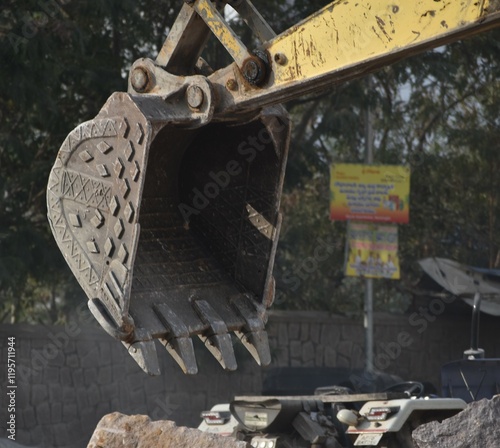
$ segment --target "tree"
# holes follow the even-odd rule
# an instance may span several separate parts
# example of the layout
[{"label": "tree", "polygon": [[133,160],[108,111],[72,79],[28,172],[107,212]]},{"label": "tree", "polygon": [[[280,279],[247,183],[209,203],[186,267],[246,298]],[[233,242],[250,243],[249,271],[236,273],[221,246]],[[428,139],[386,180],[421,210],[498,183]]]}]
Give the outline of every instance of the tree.
[{"label": "tree", "polygon": [[[494,268],[498,262],[498,209],[496,168],[500,159],[496,148],[497,134],[498,32],[494,31],[469,40],[438,49],[383,69],[373,76],[373,87],[369,92],[362,81],[352,82],[328,95],[321,95],[309,103],[297,102],[291,104],[293,112],[298,112],[286,181],[286,193],[283,201],[284,229],[277,264],[278,278],[288,271],[294,271],[313,246],[308,244],[300,251],[302,241],[307,241],[313,229],[321,229],[321,236],[332,235],[344,242],[344,227],[339,227],[339,223],[327,224],[327,181],[328,165],[333,162],[363,163],[365,109],[369,104],[374,113],[376,163],[409,165],[412,170],[411,193],[411,220],[409,225],[400,226],[400,256],[403,276],[401,282],[376,281],[376,310],[404,310],[410,301],[407,292],[421,272],[415,262],[421,258],[431,256],[449,257],[465,263]],[[362,309],[362,283],[353,279],[342,279],[343,258],[339,257],[326,263],[309,276],[312,280],[310,286],[301,290],[300,295],[284,291],[282,306],[317,308],[356,313]],[[310,186],[319,184],[323,187],[315,188],[323,197],[310,200]],[[324,212],[318,217],[317,212],[318,202],[322,203]],[[325,289],[331,295],[325,309]],[[308,227],[304,227],[304,215],[310,217]],[[288,207],[287,196],[293,197],[293,206]]]},{"label": "tree", "polygon": [[[429,255],[449,256],[463,262],[496,267],[500,262],[500,244],[498,240],[499,202],[497,198],[498,140],[498,32],[493,32],[398,63],[373,75],[373,87],[368,90],[363,79],[292,101],[287,105],[292,115],[294,127],[282,207],[285,216],[275,271],[278,289],[278,307],[324,309],[335,312],[358,313],[361,308],[362,289],[358,281],[342,277],[345,225],[328,221],[328,166],[332,161],[363,162],[365,112],[368,104],[373,111],[378,163],[407,164],[412,167],[411,224],[399,227],[403,282],[377,282],[377,309],[404,309],[408,299],[405,294],[417,274],[414,261]],[[177,1],[157,1],[107,0],[95,3],[48,0],[5,1],[0,14],[0,124],[0,320],[53,322],[64,320],[77,302],[85,300],[51,237],[46,220],[45,190],[48,174],[63,139],[78,124],[95,116],[112,91],[126,90],[127,70],[136,58],[156,55],[182,4]],[[256,6],[279,33],[329,1],[255,0]],[[204,57],[217,67],[231,61],[213,38]],[[231,22],[251,48],[256,44],[240,20]]]},{"label": "tree", "polygon": [[0,134],[0,320],[54,322],[62,319],[78,300],[83,300],[83,296],[57,249],[49,230],[46,218],[45,191],[48,174],[61,144],[70,130],[80,123],[95,116],[111,92],[126,89],[126,68],[144,52],[155,52],[163,40],[165,30],[175,17],[178,6],[176,2],[159,1],[141,2],[112,0],[94,3],[47,0],[26,0],[20,4],[11,0],[5,2],[0,13],[0,78],[0,108],[2,112]]}]

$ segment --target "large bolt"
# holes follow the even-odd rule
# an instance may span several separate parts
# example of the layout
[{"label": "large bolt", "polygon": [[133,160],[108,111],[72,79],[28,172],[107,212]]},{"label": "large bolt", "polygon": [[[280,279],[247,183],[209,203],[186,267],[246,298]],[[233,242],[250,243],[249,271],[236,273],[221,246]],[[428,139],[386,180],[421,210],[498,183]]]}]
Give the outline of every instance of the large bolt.
[{"label": "large bolt", "polygon": [[261,58],[256,56],[253,56],[244,61],[242,68],[243,75],[248,82],[252,84],[257,85],[261,84],[264,80],[266,76],[266,63]]},{"label": "large bolt", "polygon": [[231,91],[235,91],[238,89],[238,85],[237,81],[233,78],[231,78],[227,80],[226,84],[226,88]]},{"label": "large bolt", "polygon": [[198,109],[202,106],[204,99],[204,93],[200,86],[194,85],[190,85],[187,89],[186,94],[186,98],[189,106],[194,109]]},{"label": "large bolt", "polygon": [[277,64],[281,65],[285,65],[287,62],[287,57],[282,53],[277,53],[274,55],[274,59]]},{"label": "large bolt", "polygon": [[136,91],[140,93],[146,91],[150,80],[149,74],[147,70],[141,67],[137,67],[132,70],[131,77],[131,82],[132,86]]},{"label": "large bolt", "polygon": [[258,77],[260,68],[258,64],[255,60],[250,60],[245,64],[244,69],[244,73],[246,77],[250,80],[254,80]]}]

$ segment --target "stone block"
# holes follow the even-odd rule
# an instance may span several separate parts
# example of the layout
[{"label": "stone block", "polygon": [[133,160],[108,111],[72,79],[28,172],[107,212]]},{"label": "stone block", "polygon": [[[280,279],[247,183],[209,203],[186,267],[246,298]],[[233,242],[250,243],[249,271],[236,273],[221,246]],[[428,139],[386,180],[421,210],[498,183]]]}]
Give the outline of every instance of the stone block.
[{"label": "stone block", "polygon": [[310,326],[310,339],[314,344],[318,344],[320,340],[320,332],[321,328],[320,324],[315,323],[311,323]]},{"label": "stone block", "polygon": [[347,358],[350,359],[352,355],[353,345],[354,345],[352,341],[350,340],[346,340],[337,344],[336,347],[337,353],[338,353]]},{"label": "stone block", "polygon": [[29,405],[30,403],[30,392],[29,388],[23,387],[18,387],[16,393],[16,405],[17,409],[23,408]]},{"label": "stone block", "polygon": [[[129,402],[132,407],[134,409],[145,404],[145,400],[144,393],[142,389],[137,389],[135,390],[129,390],[128,395],[129,393]],[[188,402],[187,400],[186,403]]]},{"label": "stone block", "polygon": [[79,357],[75,354],[71,354],[67,356],[66,361],[66,365],[71,368],[74,369],[80,367],[80,362]]},{"label": "stone block", "polygon": [[125,358],[130,357],[123,346],[118,345],[116,348],[111,350],[111,357],[113,365],[119,364],[123,364]]},{"label": "stone block", "polygon": [[329,346],[326,346],[324,352],[324,363],[325,367],[335,367],[336,365],[336,359],[337,355],[336,352],[333,347]]},{"label": "stone block", "polygon": [[66,446],[70,446],[74,443],[74,439],[68,431],[66,424],[59,423],[54,425],[53,424],[54,442],[55,440],[54,446],[61,447]]},{"label": "stone block", "polygon": [[35,406],[36,405],[45,401],[47,401],[49,395],[48,394],[48,388],[46,385],[40,384],[36,384],[32,386],[32,402]]},{"label": "stone block", "polygon": [[365,364],[365,354],[363,349],[360,345],[354,344],[352,350],[351,363],[350,367],[355,368],[363,368]]},{"label": "stone block", "polygon": [[[67,423],[66,422],[66,426],[68,433],[76,437],[78,435],[83,433],[82,428],[82,427],[79,420],[74,420]],[[85,438],[88,439],[88,437]]]},{"label": "stone block", "polygon": [[272,351],[278,347],[278,342],[276,338],[270,338],[272,337],[268,338],[269,342],[269,346]]},{"label": "stone block", "polygon": [[365,336],[363,327],[359,324],[353,324],[346,324],[342,326],[341,336],[342,340],[346,340],[360,344],[363,344]]},{"label": "stone block", "polygon": [[99,417],[96,413],[94,409],[86,409],[81,412],[80,420],[83,432],[87,434],[91,434],[94,429],[99,421]]},{"label": "stone block", "polygon": [[290,340],[297,340],[299,339],[300,331],[300,324],[291,322],[293,323],[291,323],[288,324],[288,335]]},{"label": "stone block", "polygon": [[93,348],[80,358],[80,363],[83,368],[86,369],[94,368],[99,365],[99,353],[97,347],[93,347]]},{"label": "stone block", "polygon": [[321,332],[320,343],[325,346],[331,345],[332,346],[336,345],[339,341],[341,332],[340,327],[336,326],[328,324],[329,325],[322,325]]},{"label": "stone block", "polygon": [[63,397],[62,389],[60,385],[52,384],[49,387],[49,399],[51,403],[60,402],[62,401]]},{"label": "stone block", "polygon": [[75,402],[76,398],[76,389],[72,387],[70,387],[64,386],[66,387],[62,387],[63,395],[63,402],[66,403],[71,403]]},{"label": "stone block", "polygon": [[148,378],[146,374],[141,370],[136,370],[136,372],[129,374],[127,378],[127,382],[129,389],[130,390],[135,392],[135,391],[139,390],[143,393],[145,387],[145,383]]},{"label": "stone block", "polygon": [[94,432],[87,448],[96,448],[104,446],[110,448],[124,447],[124,434],[126,434],[127,446],[137,446],[153,448],[179,447],[230,448],[245,448],[248,444],[229,437],[224,437],[199,431],[195,429],[178,427],[172,421],[152,421],[147,416],[139,415],[129,416],[117,413],[113,413],[102,418]]},{"label": "stone block", "polygon": [[279,325],[278,342],[280,346],[288,346],[289,342],[288,328],[286,323],[280,323]]},{"label": "stone block", "polygon": [[268,324],[266,326],[266,330],[268,334],[269,339],[277,339],[279,326],[275,321],[270,319],[268,322]]},{"label": "stone block", "polygon": [[84,369],[84,382],[85,386],[89,386],[93,384],[97,383],[97,368],[95,367],[90,367],[92,368],[88,368]]},{"label": "stone block", "polygon": [[500,446],[500,427],[498,424],[500,417],[500,396],[497,395],[490,400],[485,399],[475,402],[470,403],[465,410],[441,422],[435,421],[421,425],[412,434],[412,438],[417,447],[426,448],[440,447],[445,448],[496,447]]},{"label": "stone block", "polygon": [[24,427],[31,430],[33,428],[37,426],[34,408],[32,406],[28,406],[22,410],[23,417],[24,423]]},{"label": "stone block", "polygon": [[99,343],[98,347],[99,351],[99,365],[102,366],[106,366],[111,364],[112,362],[111,350],[110,345],[109,343]]},{"label": "stone block", "polygon": [[311,364],[314,365],[315,355],[315,349],[314,344],[310,341],[308,341],[303,344],[302,345],[302,353],[301,357],[303,362],[307,364]]},{"label": "stone block", "polygon": [[189,399],[188,394],[177,394],[175,395],[160,395],[156,397],[154,401],[150,407],[152,409],[151,416],[158,420],[160,419],[163,420],[172,419],[177,412],[181,409],[181,403],[186,403]]},{"label": "stone block", "polygon": [[67,343],[64,351],[66,354],[75,353],[77,349],[76,350],[76,345],[74,340],[72,339],[70,339]]},{"label": "stone block", "polygon": [[51,423],[50,407],[47,401],[35,405],[35,408],[36,420],[39,425],[47,425]]},{"label": "stone block", "polygon": [[283,348],[277,350],[275,354],[275,358],[273,360],[273,365],[276,367],[284,367],[289,365],[289,353],[287,348],[285,347],[281,347]]},{"label": "stone block", "polygon": [[62,409],[63,414],[62,417],[64,422],[66,423],[70,423],[77,420],[79,416],[78,408],[76,404],[74,403],[64,403]]},{"label": "stone block", "polygon": [[76,397],[77,397],[76,401],[78,405],[79,409],[83,409],[89,406],[88,396],[87,389],[84,385],[82,385],[76,389]]},{"label": "stone block", "polygon": [[79,368],[75,369],[71,369],[70,371],[72,376],[73,383],[71,383],[77,387],[84,384],[84,380],[83,369]]},{"label": "stone block", "polygon": [[290,355],[292,359],[298,360],[300,361],[302,357],[302,344],[300,341],[292,340],[290,343]]},{"label": "stone block", "polygon": [[44,369],[43,374],[43,381],[46,385],[47,384],[59,383],[59,368],[57,367],[52,366],[48,366]]},{"label": "stone block", "polygon": [[[110,403],[106,401],[105,401],[98,403],[98,404],[96,408],[96,415],[100,418],[108,413],[113,411],[110,407]],[[138,412],[140,412],[139,409]]]},{"label": "stone block", "polygon": [[51,402],[50,406],[51,414],[51,422],[54,424],[61,423],[62,421],[62,404],[59,402]]},{"label": "stone block", "polygon": [[76,355],[81,359],[88,355],[88,353],[92,351],[95,347],[95,345],[93,342],[86,340],[82,338],[82,339],[76,341]]},{"label": "stone block", "polygon": [[113,363],[112,366],[112,371],[113,381],[119,383],[121,383],[125,381],[127,376],[127,372],[125,370],[123,366],[123,363]]},{"label": "stone block", "polygon": [[145,382],[145,386],[146,394],[148,395],[157,394],[162,392],[165,390],[165,386],[163,378],[161,376],[159,377],[148,377]]},{"label": "stone block", "polygon": [[66,364],[66,354],[65,347],[62,347],[55,357],[50,360],[50,364],[55,367],[60,367]]},{"label": "stone block", "polygon": [[98,385],[99,384],[107,384],[111,382],[112,380],[112,370],[111,366],[105,366],[103,367],[99,367],[97,378]]},{"label": "stone block", "polygon": [[129,405],[130,400],[129,389],[125,382],[121,382],[123,383],[119,383],[119,393],[118,397],[120,401],[120,408],[126,409]]},{"label": "stone block", "polygon": [[116,411],[118,411],[122,409],[122,407],[120,401],[117,397],[115,397],[111,399],[111,410]]},{"label": "stone block", "polygon": [[300,340],[303,341],[308,341],[310,338],[310,325],[312,324],[306,323],[301,323],[300,328]]},{"label": "stone block", "polygon": [[[30,428],[29,434],[30,438],[30,444],[39,444],[41,440],[44,440],[44,433],[41,425],[37,425],[37,426]],[[24,443],[24,441],[20,437],[19,441],[16,437],[16,441],[21,442],[19,443]]]},{"label": "stone block", "polygon": [[60,385],[67,386],[73,386],[73,379],[71,373],[71,369],[67,367],[62,367],[60,370]]},{"label": "stone block", "polygon": [[324,365],[324,346],[320,345],[319,344],[316,348],[315,355],[315,366],[318,367],[323,367]]},{"label": "stone block", "polygon": [[336,367],[345,367],[349,368],[351,365],[350,358],[343,355],[339,353],[337,353]]},{"label": "stone block", "polygon": [[110,400],[113,398],[117,396],[118,392],[119,389],[117,384],[110,382],[111,383],[103,384],[99,385],[101,396],[103,400]]},{"label": "stone block", "polygon": [[100,395],[98,387],[96,383],[92,384],[85,389],[87,390],[88,404],[91,406],[95,406],[99,403],[101,398]]}]

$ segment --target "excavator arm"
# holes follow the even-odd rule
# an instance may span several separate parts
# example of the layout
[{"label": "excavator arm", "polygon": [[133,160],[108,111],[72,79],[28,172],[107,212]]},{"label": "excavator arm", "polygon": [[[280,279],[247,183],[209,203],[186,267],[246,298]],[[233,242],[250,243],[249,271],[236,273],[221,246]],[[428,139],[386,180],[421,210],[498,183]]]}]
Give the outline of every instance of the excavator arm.
[{"label": "excavator arm", "polygon": [[[249,0],[186,0],[156,60],[140,59],[130,69],[128,93],[114,93],[94,119],[78,126],[64,141],[50,175],[47,193],[48,217],[56,242],[87,296],[91,312],[106,331],[121,342],[143,370],[152,375],[160,373],[155,340],[165,347],[186,374],[198,372],[192,336],[197,336],[226,370],[237,369],[231,333],[235,334],[259,364],[270,364],[271,356],[265,328],[266,312],[274,300],[273,267],[281,220],[279,207],[290,134],[290,123],[281,102],[367,74],[403,58],[498,26],[500,22],[500,1],[417,0],[406,2],[336,0],[280,35],[276,35]],[[261,42],[258,48],[250,52],[220,13],[226,4],[233,6]],[[217,37],[235,62],[215,72],[200,56],[210,35]]]}]

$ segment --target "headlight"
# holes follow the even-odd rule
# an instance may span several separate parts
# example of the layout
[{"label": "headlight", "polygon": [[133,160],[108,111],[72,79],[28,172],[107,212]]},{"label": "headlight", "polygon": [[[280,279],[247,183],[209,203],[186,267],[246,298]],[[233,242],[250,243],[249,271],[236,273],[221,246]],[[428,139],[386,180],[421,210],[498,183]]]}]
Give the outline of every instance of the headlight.
[{"label": "headlight", "polygon": [[400,407],[374,407],[370,409],[369,413],[365,415],[366,419],[369,421],[383,421],[385,420],[391,415],[398,412],[400,409]]},{"label": "headlight", "polygon": [[263,436],[257,436],[252,438],[250,445],[255,448],[275,448],[277,443],[277,438],[270,439],[262,437]]}]

